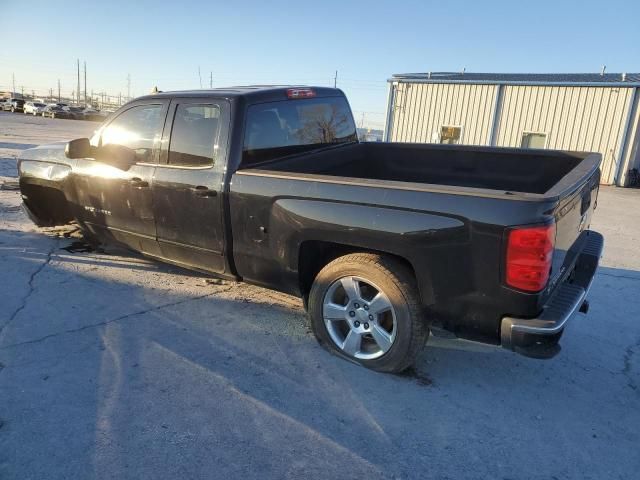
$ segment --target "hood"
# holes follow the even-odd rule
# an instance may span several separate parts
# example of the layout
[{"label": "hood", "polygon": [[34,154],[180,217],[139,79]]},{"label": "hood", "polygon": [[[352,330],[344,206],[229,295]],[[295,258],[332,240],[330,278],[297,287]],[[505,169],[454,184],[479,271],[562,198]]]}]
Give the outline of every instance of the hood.
[{"label": "hood", "polygon": [[51,144],[43,145],[22,151],[18,157],[18,161],[39,161],[53,163],[58,163],[71,166],[74,160],[68,159],[65,155],[65,149],[67,142],[57,142]]}]

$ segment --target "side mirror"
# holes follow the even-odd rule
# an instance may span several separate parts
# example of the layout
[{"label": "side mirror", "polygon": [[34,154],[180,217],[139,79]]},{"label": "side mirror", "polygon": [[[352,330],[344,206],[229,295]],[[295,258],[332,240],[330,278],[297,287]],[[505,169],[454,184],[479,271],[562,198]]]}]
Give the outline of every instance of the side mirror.
[{"label": "side mirror", "polygon": [[104,163],[125,171],[129,169],[136,161],[135,151],[127,147],[115,144],[108,144],[95,149],[96,151],[95,159],[100,162]]},{"label": "side mirror", "polygon": [[68,142],[65,148],[65,156],[71,159],[86,158],[91,156],[91,147],[90,142],[88,138],[80,138]]}]

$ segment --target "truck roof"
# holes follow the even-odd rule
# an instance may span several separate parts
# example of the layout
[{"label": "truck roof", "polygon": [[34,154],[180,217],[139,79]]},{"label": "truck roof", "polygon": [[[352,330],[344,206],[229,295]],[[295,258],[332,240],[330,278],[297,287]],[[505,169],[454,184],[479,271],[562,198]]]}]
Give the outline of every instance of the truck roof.
[{"label": "truck roof", "polygon": [[137,100],[144,99],[148,99],[174,97],[222,97],[226,98],[243,97],[248,101],[253,103],[275,101],[282,100],[287,98],[287,90],[292,89],[310,89],[314,91],[316,97],[345,96],[341,89],[335,88],[313,86],[293,85],[249,85],[247,86],[236,86],[220,88],[161,92],[154,94],[138,97]]}]

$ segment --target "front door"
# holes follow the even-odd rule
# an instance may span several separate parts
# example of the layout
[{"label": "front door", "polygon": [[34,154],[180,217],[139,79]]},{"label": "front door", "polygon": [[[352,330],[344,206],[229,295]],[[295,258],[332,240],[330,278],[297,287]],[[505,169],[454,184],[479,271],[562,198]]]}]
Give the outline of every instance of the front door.
[{"label": "front door", "polygon": [[222,100],[184,99],[172,99],[167,124],[172,127],[165,129],[162,157],[155,174],[153,185],[153,204],[157,235],[162,257],[187,266],[213,272],[224,273],[223,185],[229,117],[228,103]]},{"label": "front door", "polygon": [[109,240],[115,240],[132,248],[146,253],[157,254],[158,250],[153,208],[152,185],[160,150],[160,142],[169,101],[150,100],[133,105],[121,112],[112,120],[103,127],[92,141],[99,146],[118,145],[133,150],[136,162],[128,168],[118,168],[97,160],[81,159],[75,164],[73,181],[75,185],[77,216],[91,230]]}]

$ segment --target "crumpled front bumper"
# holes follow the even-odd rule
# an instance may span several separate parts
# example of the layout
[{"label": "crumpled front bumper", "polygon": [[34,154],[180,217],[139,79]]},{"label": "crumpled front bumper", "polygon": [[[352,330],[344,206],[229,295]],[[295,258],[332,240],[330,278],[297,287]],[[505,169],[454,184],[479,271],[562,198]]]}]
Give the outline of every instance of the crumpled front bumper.
[{"label": "crumpled front bumper", "polygon": [[603,251],[604,239],[602,235],[593,231],[588,231],[586,241],[582,251],[578,254],[573,271],[562,284],[558,286],[537,317],[528,319],[509,317],[503,317],[501,324],[501,343],[503,347],[524,355],[537,358],[550,358],[556,355],[560,350],[558,342],[568,321],[579,310],[585,313],[588,309],[586,298],[597,269]]}]

